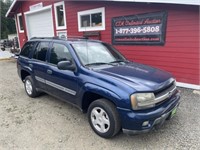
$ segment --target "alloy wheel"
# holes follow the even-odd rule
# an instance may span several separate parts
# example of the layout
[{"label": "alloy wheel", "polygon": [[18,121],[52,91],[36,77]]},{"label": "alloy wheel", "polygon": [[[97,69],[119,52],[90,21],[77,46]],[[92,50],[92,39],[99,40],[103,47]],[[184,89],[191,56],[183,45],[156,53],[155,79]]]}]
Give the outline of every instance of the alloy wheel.
[{"label": "alloy wheel", "polygon": [[30,96],[32,94],[33,86],[32,88],[32,83],[28,80],[27,79],[25,83],[26,91]]},{"label": "alloy wheel", "polygon": [[91,121],[94,128],[101,133],[105,133],[109,130],[110,126],[110,120],[107,113],[106,112],[106,111],[99,107],[94,107],[92,111],[91,112]]}]

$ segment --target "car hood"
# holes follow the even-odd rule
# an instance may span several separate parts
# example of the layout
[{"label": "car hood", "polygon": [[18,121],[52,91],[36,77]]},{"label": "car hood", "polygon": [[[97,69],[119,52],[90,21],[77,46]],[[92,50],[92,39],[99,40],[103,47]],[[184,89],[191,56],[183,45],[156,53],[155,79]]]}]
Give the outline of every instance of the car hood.
[{"label": "car hood", "polygon": [[156,91],[165,87],[166,86],[167,86],[174,81],[171,74],[165,71],[151,67],[146,65],[135,63],[130,62],[122,65],[106,67],[102,68],[95,69],[98,73],[110,76],[111,78],[119,81],[133,88],[137,91]]}]

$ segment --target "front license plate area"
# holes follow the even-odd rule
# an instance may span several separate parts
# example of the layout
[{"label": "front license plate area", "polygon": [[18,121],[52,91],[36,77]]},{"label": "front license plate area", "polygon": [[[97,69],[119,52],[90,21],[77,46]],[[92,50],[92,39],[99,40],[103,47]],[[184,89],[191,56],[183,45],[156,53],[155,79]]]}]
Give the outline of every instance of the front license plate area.
[{"label": "front license plate area", "polygon": [[177,107],[176,107],[171,111],[170,118],[173,118],[175,115],[177,111]]}]

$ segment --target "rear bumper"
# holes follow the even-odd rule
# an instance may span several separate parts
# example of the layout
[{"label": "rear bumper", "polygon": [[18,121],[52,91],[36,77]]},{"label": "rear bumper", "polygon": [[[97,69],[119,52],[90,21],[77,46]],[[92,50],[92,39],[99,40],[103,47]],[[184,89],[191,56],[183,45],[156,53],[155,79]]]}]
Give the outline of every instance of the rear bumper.
[{"label": "rear bumper", "polygon": [[[126,110],[118,108],[119,111],[121,116],[122,124],[122,129],[124,133],[131,134],[136,134],[149,132],[151,130],[156,126],[160,126],[168,119],[170,119],[172,112],[179,106],[180,100],[180,93],[176,93],[172,98],[163,104],[153,109],[142,111],[134,112],[131,110]],[[144,123],[144,122],[147,122],[145,126]]]}]

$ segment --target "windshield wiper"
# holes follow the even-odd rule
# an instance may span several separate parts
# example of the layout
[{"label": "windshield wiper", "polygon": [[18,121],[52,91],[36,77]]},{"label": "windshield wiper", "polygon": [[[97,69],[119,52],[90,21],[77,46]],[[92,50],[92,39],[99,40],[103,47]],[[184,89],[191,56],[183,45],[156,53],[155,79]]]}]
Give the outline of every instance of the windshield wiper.
[{"label": "windshield wiper", "polygon": [[102,65],[107,65],[108,63],[101,62],[97,62],[95,63],[91,63],[84,65],[87,66],[92,66],[95,65],[93,66],[97,65],[95,66]]},{"label": "windshield wiper", "polygon": [[92,66],[105,65],[114,65],[114,63],[127,62],[129,61],[126,60],[116,60],[108,63],[100,62],[91,63],[84,65],[87,66]]},{"label": "windshield wiper", "polygon": [[123,62],[128,62],[125,60],[116,60],[109,63],[110,64]]}]

